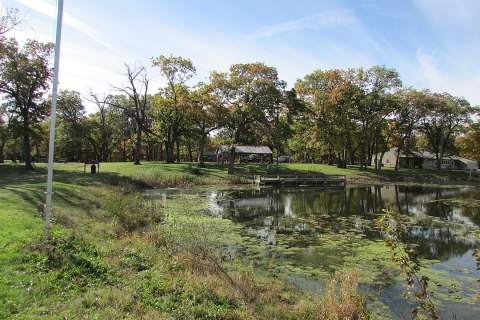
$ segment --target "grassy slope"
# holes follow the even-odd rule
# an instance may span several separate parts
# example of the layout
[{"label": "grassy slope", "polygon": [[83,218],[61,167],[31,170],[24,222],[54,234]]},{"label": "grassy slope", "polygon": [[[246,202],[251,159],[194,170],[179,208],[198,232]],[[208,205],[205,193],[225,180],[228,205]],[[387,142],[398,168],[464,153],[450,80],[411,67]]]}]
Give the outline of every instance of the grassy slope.
[{"label": "grassy slope", "polygon": [[[76,234],[99,247],[110,267],[106,272],[95,250],[90,248],[81,241],[64,239],[66,244],[75,244],[86,258],[66,256],[75,262],[84,261],[91,269],[81,269],[80,272],[104,275],[107,280],[99,284],[89,278],[77,280],[86,283],[85,287],[80,284],[67,289],[60,287],[66,284],[65,279],[73,275],[61,269],[47,265],[41,260],[31,259],[31,251],[24,248],[42,236],[43,224],[36,211],[36,204],[44,201],[46,170],[45,165],[38,165],[35,171],[26,173],[21,165],[0,164],[0,277],[0,318],[31,318],[71,316],[80,313],[100,317],[149,317],[172,316],[172,308],[179,308],[175,303],[190,301],[185,314],[195,313],[231,317],[248,317],[252,310],[242,308],[228,288],[223,292],[215,292],[190,279],[187,273],[180,277],[181,271],[159,273],[151,271],[140,273],[131,265],[137,266],[148,260],[148,264],[157,266],[156,270],[172,267],[159,256],[155,243],[161,241],[150,234],[148,239],[143,238],[147,233],[133,233],[128,236],[118,237],[113,230],[111,216],[105,215],[102,201],[112,197],[113,193],[124,192],[125,186],[133,184],[168,187],[214,184],[230,184],[249,178],[254,174],[276,173],[276,167],[263,165],[238,165],[235,178],[226,174],[226,165],[210,164],[198,174],[195,164],[175,164],[145,163],[140,166],[134,166],[129,163],[109,163],[101,164],[99,175],[83,174],[83,164],[56,164],[54,176],[54,202],[56,221],[53,228],[56,234]],[[320,171],[327,174],[345,174],[352,181],[451,182],[465,182],[468,176],[449,173],[421,172],[410,170],[403,170],[397,173],[388,168],[380,176],[370,171],[360,171],[356,168],[340,169],[331,166],[311,164],[289,164],[279,166],[279,173],[308,172]],[[264,308],[270,315],[276,307],[285,318],[289,313],[294,318],[309,310],[304,306],[287,307],[294,302],[284,297],[286,308],[283,312],[278,296],[274,302],[255,307],[255,314],[261,314]],[[140,290],[151,283],[153,278],[156,283],[163,283],[162,290],[166,290],[161,306],[153,293],[161,289],[155,288],[146,293]],[[195,300],[189,296],[174,296],[178,288],[196,293]],[[193,206],[186,198],[185,206],[174,210],[184,210]],[[108,280],[111,268],[115,274],[115,281]],[[54,272],[38,273],[46,268],[53,268]],[[143,297],[138,303],[126,302],[137,299],[139,294]],[[277,289],[278,295],[285,296],[285,289]],[[200,277],[205,283],[219,281]],[[124,263],[133,257],[134,263]],[[212,287],[222,287],[217,283],[212,283]],[[301,301],[307,297],[296,298]]]}]

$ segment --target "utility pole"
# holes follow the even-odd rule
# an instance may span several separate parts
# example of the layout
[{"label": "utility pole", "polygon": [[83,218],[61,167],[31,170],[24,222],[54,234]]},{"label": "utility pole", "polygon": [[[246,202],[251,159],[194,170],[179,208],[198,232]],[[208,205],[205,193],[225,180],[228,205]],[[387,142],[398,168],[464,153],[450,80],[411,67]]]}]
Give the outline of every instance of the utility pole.
[{"label": "utility pole", "polygon": [[278,104],[275,111],[276,111],[275,129],[276,137],[276,169],[275,171],[278,175],[278,167],[279,153],[280,143],[279,124],[279,107]]},{"label": "utility pole", "polygon": [[50,225],[53,208],[52,207],[53,172],[54,152],[56,117],[56,107],[57,101],[58,81],[59,65],[60,51],[61,33],[63,13],[63,0],[58,0],[56,31],[55,47],[54,64],[54,70],[52,92],[52,103],[50,121],[49,150],[47,176],[47,185],[45,211],[45,233],[46,237],[50,237]]}]

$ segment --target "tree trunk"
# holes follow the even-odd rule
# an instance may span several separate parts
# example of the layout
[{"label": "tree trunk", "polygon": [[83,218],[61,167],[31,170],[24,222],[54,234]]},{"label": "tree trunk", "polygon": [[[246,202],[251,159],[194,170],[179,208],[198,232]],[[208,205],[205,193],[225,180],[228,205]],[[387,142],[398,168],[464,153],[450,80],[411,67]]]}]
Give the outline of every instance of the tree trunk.
[{"label": "tree trunk", "polygon": [[4,144],[1,144],[0,147],[0,163],[4,163],[5,162],[4,153]]},{"label": "tree trunk", "polygon": [[367,161],[367,166],[371,166],[372,164],[372,160],[374,157],[373,158],[374,151],[376,147],[376,145],[375,141],[371,143],[373,144],[369,144],[368,148]]},{"label": "tree trunk", "polygon": [[[383,159],[384,157],[385,151],[382,151],[380,154],[380,156],[378,160],[378,172],[380,172],[382,168]],[[376,161],[377,163],[377,160]]]},{"label": "tree trunk", "polygon": [[395,171],[398,171],[399,169],[399,162],[401,151],[401,147],[398,147],[396,155],[395,167]]},{"label": "tree trunk", "polygon": [[364,142],[361,148],[360,159],[360,170],[365,170],[366,168],[366,146]]},{"label": "tree trunk", "polygon": [[439,151],[439,155],[437,155],[437,170],[440,171],[442,170],[442,164],[444,153],[444,136],[443,125],[440,130],[440,142]]},{"label": "tree trunk", "polygon": [[228,170],[228,174],[234,174],[234,166],[235,150],[235,146],[231,146],[229,156]]},{"label": "tree trunk", "polygon": [[126,141],[127,140],[123,139],[122,152],[121,159],[122,157],[121,161],[126,161]]},{"label": "tree trunk", "polygon": [[199,143],[199,147],[198,160],[197,158],[199,168],[205,168],[205,165],[203,157],[204,148],[205,146],[206,136],[205,134],[201,134]]},{"label": "tree trunk", "polygon": [[23,154],[24,153],[23,157],[25,162],[25,168],[28,170],[32,170],[34,169],[32,163],[30,154],[31,152],[30,142],[30,138],[29,135],[25,135],[27,136],[24,136],[24,144],[23,148],[24,150]]},{"label": "tree trunk", "polygon": [[176,162],[179,163],[180,163],[180,143],[178,139],[176,139]]},{"label": "tree trunk", "polygon": [[139,126],[137,126],[137,132],[135,145],[134,160],[134,165],[140,165],[140,158],[141,148],[142,138],[142,134],[141,130]]},{"label": "tree trunk", "polygon": [[191,143],[187,143],[187,149],[189,160],[189,162],[193,162],[193,155],[191,145]]},{"label": "tree trunk", "polygon": [[166,162],[169,163],[174,163],[174,142],[172,141],[167,141],[169,140],[165,141],[166,151]]},{"label": "tree trunk", "polygon": [[30,131],[28,119],[24,117],[24,125],[23,150],[25,162],[25,166],[26,170],[32,170],[34,169],[32,165],[31,156],[30,135]]}]

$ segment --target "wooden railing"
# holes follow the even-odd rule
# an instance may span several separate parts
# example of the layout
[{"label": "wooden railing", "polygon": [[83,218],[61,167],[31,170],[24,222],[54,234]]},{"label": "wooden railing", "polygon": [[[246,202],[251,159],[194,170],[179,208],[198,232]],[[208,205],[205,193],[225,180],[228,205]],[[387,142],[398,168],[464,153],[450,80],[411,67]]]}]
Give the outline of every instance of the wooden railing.
[{"label": "wooden railing", "polygon": [[343,175],[336,175],[314,174],[299,174],[295,175],[254,175],[254,183],[259,186],[262,185],[274,185],[315,186],[342,186],[342,187],[346,185],[346,177]]}]

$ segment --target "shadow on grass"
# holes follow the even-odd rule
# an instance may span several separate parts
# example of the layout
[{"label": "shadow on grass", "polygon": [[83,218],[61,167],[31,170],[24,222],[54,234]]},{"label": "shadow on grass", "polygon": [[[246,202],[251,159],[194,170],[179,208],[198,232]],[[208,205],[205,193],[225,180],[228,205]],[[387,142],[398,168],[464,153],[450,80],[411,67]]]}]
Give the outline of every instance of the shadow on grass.
[{"label": "shadow on grass", "polygon": [[[123,176],[118,173],[112,172],[104,172],[96,174],[84,173],[76,170],[54,169],[53,176],[54,183],[72,184],[84,186],[89,185],[96,182],[100,182],[109,185],[119,185],[119,184],[131,181],[131,178]],[[30,185],[28,184],[35,185],[45,184],[45,188],[46,190],[47,174],[47,169],[44,167],[37,167],[31,171],[26,171],[23,167],[16,165],[5,165],[0,167],[0,177],[1,175],[0,187]]]}]

